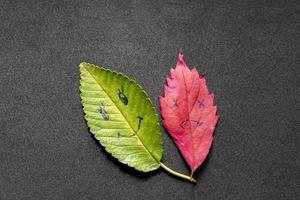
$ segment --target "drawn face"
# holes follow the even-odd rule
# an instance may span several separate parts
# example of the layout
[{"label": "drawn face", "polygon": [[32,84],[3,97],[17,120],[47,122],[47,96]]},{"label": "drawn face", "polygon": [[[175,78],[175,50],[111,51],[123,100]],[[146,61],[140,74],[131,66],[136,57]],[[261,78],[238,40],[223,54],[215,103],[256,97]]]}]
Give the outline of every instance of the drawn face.
[{"label": "drawn face", "polygon": [[100,105],[99,107],[99,111],[101,115],[105,121],[109,120],[109,115],[106,113],[104,105]]},{"label": "drawn face", "polygon": [[122,85],[121,87],[121,91],[119,88],[118,91],[118,96],[121,102],[125,105],[129,104],[128,103],[128,100],[124,93],[124,89]]}]

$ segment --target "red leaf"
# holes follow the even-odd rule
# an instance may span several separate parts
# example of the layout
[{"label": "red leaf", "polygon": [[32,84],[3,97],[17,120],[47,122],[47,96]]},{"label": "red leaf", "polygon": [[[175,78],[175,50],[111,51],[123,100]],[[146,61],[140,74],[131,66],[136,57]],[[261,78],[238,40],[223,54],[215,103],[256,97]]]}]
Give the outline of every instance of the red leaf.
[{"label": "red leaf", "polygon": [[191,169],[191,175],[201,165],[207,156],[212,143],[213,135],[217,121],[220,117],[216,115],[217,107],[213,105],[214,95],[209,93],[206,85],[206,81],[204,76],[199,77],[197,70],[194,67],[191,71],[187,66],[183,58],[183,54],[179,53],[176,69],[170,69],[170,73],[167,77],[167,82],[164,86],[164,91],[165,97],[160,97],[160,105],[163,125],[169,132]]}]

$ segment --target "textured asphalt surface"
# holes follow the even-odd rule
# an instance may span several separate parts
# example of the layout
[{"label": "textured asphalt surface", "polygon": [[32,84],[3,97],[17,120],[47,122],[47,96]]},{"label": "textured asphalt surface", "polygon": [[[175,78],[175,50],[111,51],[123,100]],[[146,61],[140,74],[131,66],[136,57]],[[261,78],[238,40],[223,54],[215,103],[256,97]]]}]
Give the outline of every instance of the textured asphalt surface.
[{"label": "textured asphalt surface", "polygon": [[[0,0],[0,7],[0,200],[89,199],[169,199],[242,200],[299,199],[299,136],[300,122],[299,103],[300,95],[299,50],[300,46],[299,1],[144,1],[48,1]],[[220,121],[216,130],[212,150],[204,165],[196,172],[195,177],[199,182],[196,186],[170,176],[161,170],[148,174],[139,173],[119,163],[102,149],[91,136],[85,122],[79,96],[79,62],[85,61],[119,71],[136,80],[147,92],[158,109],[158,96],[162,94],[164,79],[170,68],[175,65],[179,49],[183,50],[186,62],[206,74],[209,90],[215,94],[220,117]],[[166,131],[161,128],[164,145],[163,162],[170,167],[187,174],[189,170]]]}]

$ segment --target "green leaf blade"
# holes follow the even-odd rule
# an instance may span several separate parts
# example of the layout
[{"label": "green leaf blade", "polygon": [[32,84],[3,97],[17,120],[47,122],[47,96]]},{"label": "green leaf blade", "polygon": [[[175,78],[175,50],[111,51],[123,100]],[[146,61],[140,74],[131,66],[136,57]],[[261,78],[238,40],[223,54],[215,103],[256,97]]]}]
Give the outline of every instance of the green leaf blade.
[{"label": "green leaf blade", "polygon": [[161,141],[160,129],[156,112],[149,98],[139,85],[124,75],[87,63],[80,63],[80,94],[86,121],[92,133],[105,149],[121,162],[135,168],[140,171],[146,172],[154,170],[160,167],[160,162],[163,151]]}]

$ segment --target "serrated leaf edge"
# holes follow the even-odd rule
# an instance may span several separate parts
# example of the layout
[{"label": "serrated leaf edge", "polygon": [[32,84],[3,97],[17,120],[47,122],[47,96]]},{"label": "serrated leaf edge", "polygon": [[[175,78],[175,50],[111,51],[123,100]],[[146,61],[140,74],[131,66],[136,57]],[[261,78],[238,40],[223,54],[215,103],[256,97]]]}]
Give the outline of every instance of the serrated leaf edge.
[{"label": "serrated leaf edge", "polygon": [[[95,79],[93,74],[91,74],[87,68],[83,65],[92,65],[92,66],[111,73],[118,75],[120,75],[126,78],[131,82],[137,85],[140,90],[144,93],[146,97],[146,101],[150,101],[148,102],[152,105],[154,104],[152,102],[148,95],[143,89],[135,80],[131,79],[126,75],[120,72],[119,72],[112,70],[86,62],[81,62],[79,66],[79,68],[83,67],[85,70],[89,72],[89,73],[95,80],[105,93],[111,100],[115,105],[122,115],[132,130],[134,130],[134,129],[125,116],[119,107],[115,103],[110,96],[103,88],[101,84]],[[155,157],[144,144],[137,134],[137,137],[139,141],[145,149],[157,163],[160,167],[160,161],[162,157],[162,155],[159,161]],[[157,124],[160,127],[158,114],[154,106],[152,106],[151,107],[155,114],[157,121],[156,125]],[[139,170],[135,167],[130,165],[130,163],[126,163],[127,165],[136,169],[137,170]],[[110,153],[108,150],[107,152],[113,156],[113,153]],[[162,148],[162,140],[160,140],[161,146]],[[158,134],[159,134],[161,138],[161,134],[160,131]],[[121,162],[118,158],[115,157],[115,158]],[[103,145],[105,149],[107,148]],[[102,142],[100,141],[99,141],[100,143]]]}]

